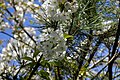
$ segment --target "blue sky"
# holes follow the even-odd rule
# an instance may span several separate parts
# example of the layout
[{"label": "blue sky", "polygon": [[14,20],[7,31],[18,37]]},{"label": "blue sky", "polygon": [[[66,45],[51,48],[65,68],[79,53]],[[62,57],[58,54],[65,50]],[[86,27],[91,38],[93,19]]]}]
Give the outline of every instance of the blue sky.
[{"label": "blue sky", "polygon": [[[1,52],[3,47],[5,47],[8,41],[8,39],[9,41],[11,37],[8,36],[2,33],[0,33],[0,40],[4,41],[3,42],[0,46],[0,54]],[[5,32],[12,35],[12,31],[9,29],[8,28]]]}]

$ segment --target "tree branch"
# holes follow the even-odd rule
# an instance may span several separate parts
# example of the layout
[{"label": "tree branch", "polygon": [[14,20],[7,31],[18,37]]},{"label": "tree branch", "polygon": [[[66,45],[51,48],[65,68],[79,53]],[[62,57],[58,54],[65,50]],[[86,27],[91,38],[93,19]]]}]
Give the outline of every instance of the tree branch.
[{"label": "tree branch", "polygon": [[[120,34],[120,20],[119,18],[118,28],[116,34],[115,41],[113,47],[112,53],[110,57],[110,59],[113,57],[116,51],[118,44],[118,42]],[[109,80],[112,80],[112,70],[113,64],[115,60],[116,59],[113,59],[108,66],[109,78]],[[120,5],[120,2],[119,3]]]},{"label": "tree branch", "polygon": [[94,78],[98,76],[110,63],[118,57],[120,53],[119,54],[115,53],[114,55],[104,67],[90,80],[94,80]]},{"label": "tree branch", "polygon": [[33,48],[33,47],[21,40],[19,40],[13,36],[3,31],[0,31],[0,33],[2,33],[12,38],[21,42],[22,43],[23,43],[28,46],[32,48]]},{"label": "tree branch", "polygon": [[59,66],[57,66],[57,70],[58,80],[62,80],[62,78],[60,74],[60,71]]},{"label": "tree branch", "polygon": [[[89,46],[91,45],[91,42],[93,38],[92,36],[88,36],[88,38],[89,40],[88,43],[86,45],[84,45],[86,48],[84,49],[86,52],[83,52],[81,56],[82,59],[80,61],[78,60],[79,62],[77,70],[75,71],[74,78],[73,80],[77,80],[77,78],[79,74],[79,72],[80,71],[86,56],[87,54],[89,49]],[[90,33],[90,35],[92,35],[93,31],[91,29],[89,33]],[[87,47],[86,46],[87,46]],[[81,78],[82,78],[82,77]]]},{"label": "tree branch", "polygon": [[37,72],[38,67],[40,66],[40,62],[43,56],[43,54],[42,54],[37,62],[36,66],[35,66],[30,74],[29,78],[26,80],[31,80],[31,79],[34,74],[36,70]]}]

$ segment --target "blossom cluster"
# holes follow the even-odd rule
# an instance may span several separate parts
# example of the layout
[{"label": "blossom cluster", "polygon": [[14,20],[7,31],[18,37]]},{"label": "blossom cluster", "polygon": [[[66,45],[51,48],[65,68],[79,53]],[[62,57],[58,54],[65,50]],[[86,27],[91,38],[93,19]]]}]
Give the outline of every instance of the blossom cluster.
[{"label": "blossom cluster", "polygon": [[41,8],[42,6],[42,10],[44,13],[44,15],[43,15],[46,19],[54,21],[60,21],[58,20],[65,21],[66,19],[70,19],[70,15],[75,12],[76,12],[78,8],[78,4],[76,0],[73,0],[73,2],[71,2],[64,0],[65,1],[59,0],[47,0],[42,4]]},{"label": "blossom cluster", "polygon": [[[20,67],[20,65],[23,61],[24,56],[25,57],[29,57],[35,59],[33,60],[38,60],[40,54],[43,54],[43,57],[47,60],[51,61],[56,60],[60,60],[64,58],[65,56],[66,51],[67,47],[66,45],[66,41],[64,38],[63,26],[56,29],[52,28],[55,26],[51,27],[47,27],[47,28],[42,30],[42,33],[36,35],[36,33],[35,29],[30,27],[26,27],[22,28],[16,27],[17,26],[22,22],[24,23],[24,19],[26,19],[25,14],[27,13],[25,12],[30,12],[32,16],[32,12],[34,15],[34,12],[30,11],[30,7],[32,6],[32,8],[38,8],[34,10],[36,12],[38,11],[42,17],[43,18],[47,21],[60,21],[64,22],[69,19],[71,19],[71,14],[77,11],[78,7],[78,4],[76,0],[74,0],[71,2],[70,2],[66,0],[60,1],[62,0],[47,0],[41,5],[41,9],[39,5],[35,4],[32,3],[34,3],[33,1],[29,1],[25,3],[24,2],[23,0],[22,1],[18,3],[18,0],[15,0],[16,5],[14,5],[15,11],[13,11],[11,15],[15,15],[13,16],[8,16],[8,18],[10,18],[12,26],[13,25],[17,25],[14,27],[12,27],[13,31],[13,38],[11,38],[9,42],[5,48],[3,48],[2,52],[0,55],[0,68],[1,72],[5,72],[1,70],[6,70],[6,72],[4,73],[10,72],[11,74],[13,73],[9,71],[14,71],[13,67],[16,67],[18,62],[18,67]],[[35,53],[35,49],[39,50],[39,52],[40,52],[36,58],[33,57],[34,53]],[[3,26],[4,27],[8,27],[9,29],[9,23],[6,22]],[[13,7],[11,2],[10,0],[10,4],[7,5],[9,9]],[[24,60],[27,63],[30,61]],[[15,64],[10,63],[12,62],[15,62]],[[17,21],[19,22],[20,20],[20,23],[17,23]],[[15,73],[12,75],[15,75],[16,71]]]},{"label": "blossom cluster", "polygon": [[[25,31],[19,31],[17,34],[17,31],[14,35],[14,37],[18,40],[16,40],[12,38],[9,42],[6,48],[3,48],[2,53],[1,55],[0,53],[1,62],[3,61],[10,62],[12,60],[17,60],[18,55],[20,57],[18,58],[26,57],[24,56],[31,57],[32,59],[34,51],[33,47],[34,48],[35,47],[39,48],[37,49],[40,50],[40,55],[41,53],[45,56],[43,57],[50,60],[53,59],[59,59],[63,57],[64,57],[67,46],[66,48],[66,42],[63,36],[63,34],[62,30],[58,30],[60,29],[53,31],[55,30],[51,28],[45,29],[43,29],[41,34],[40,34],[37,39],[35,36],[36,32],[35,32],[34,28],[31,28],[27,27],[25,28],[24,28],[31,36],[33,38],[36,40],[40,40],[37,45],[32,41],[26,33],[23,32]],[[22,41],[24,42],[21,42]]]},{"label": "blossom cluster", "polygon": [[42,51],[43,55],[47,57],[47,59],[52,59],[50,60],[55,59],[62,59],[62,57],[64,57],[67,47],[66,46],[66,40],[64,39],[62,30],[58,29],[55,31],[53,30],[55,29],[49,28],[47,29],[45,29],[41,32],[43,33],[39,36],[40,38],[40,42],[41,40],[40,45],[40,49],[42,49]]},{"label": "blossom cluster", "polygon": [[[20,32],[18,33],[20,34],[16,33],[14,34],[14,38],[16,39],[11,38],[9,42],[6,47],[2,49],[2,53],[0,55],[0,67],[1,65],[0,69],[2,73],[2,69],[3,71],[5,67],[7,71],[7,68],[10,68],[16,65],[10,63],[12,62],[10,61],[15,62],[15,64],[19,62],[17,61],[22,62],[22,58],[26,56],[31,57],[32,57],[33,53],[33,48],[32,48],[29,46],[35,47],[35,43],[22,31]],[[34,37],[35,35],[35,33],[34,28],[27,28],[29,27],[25,28],[25,30],[27,30],[30,35]],[[12,69],[8,70],[8,73],[10,70]],[[21,59],[20,61],[18,60]],[[27,45],[28,44],[30,45]]]}]

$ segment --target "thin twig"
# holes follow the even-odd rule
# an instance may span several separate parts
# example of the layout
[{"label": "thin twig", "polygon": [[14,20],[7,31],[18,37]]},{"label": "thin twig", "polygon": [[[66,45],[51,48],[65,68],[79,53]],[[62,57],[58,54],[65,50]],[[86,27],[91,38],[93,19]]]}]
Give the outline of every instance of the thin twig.
[{"label": "thin twig", "polygon": [[[17,18],[14,18],[15,22],[18,23],[19,23],[19,25],[24,32],[32,39],[30,40],[34,40],[33,41],[36,45],[36,42],[30,34],[26,31],[21,23],[20,24],[18,20],[15,19]],[[6,10],[11,17],[13,17],[13,16],[9,10],[7,8]]]},{"label": "thin twig", "polygon": [[13,36],[3,31],[0,31],[0,33],[2,33],[14,39],[19,41],[32,48],[33,48],[33,47],[21,40],[19,40]]},{"label": "thin twig", "polygon": [[94,78],[98,76],[110,63],[115,59],[117,59],[115,58],[119,56],[119,54],[115,53],[113,57],[112,57],[110,61],[109,59],[109,61],[97,74],[90,80],[94,80]]}]

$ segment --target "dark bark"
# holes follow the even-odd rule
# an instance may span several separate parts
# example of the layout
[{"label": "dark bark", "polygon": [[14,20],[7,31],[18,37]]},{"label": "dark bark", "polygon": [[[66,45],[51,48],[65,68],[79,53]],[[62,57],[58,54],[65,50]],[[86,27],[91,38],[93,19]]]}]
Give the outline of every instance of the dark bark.
[{"label": "dark bark", "polygon": [[60,69],[57,65],[57,70],[58,80],[62,80],[62,78],[60,73]]},{"label": "dark bark", "polygon": [[[118,44],[118,42],[120,34],[120,20],[119,18],[118,28],[116,34],[115,41],[113,47],[112,53],[109,60],[112,59],[112,58],[115,54]],[[110,80],[112,80],[112,70],[113,64],[116,58],[115,58],[109,63],[108,67],[109,79]],[[119,1],[119,5],[120,7],[120,3]]]}]

